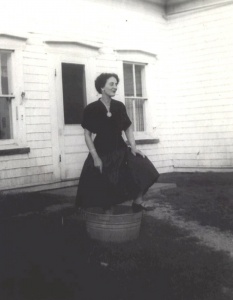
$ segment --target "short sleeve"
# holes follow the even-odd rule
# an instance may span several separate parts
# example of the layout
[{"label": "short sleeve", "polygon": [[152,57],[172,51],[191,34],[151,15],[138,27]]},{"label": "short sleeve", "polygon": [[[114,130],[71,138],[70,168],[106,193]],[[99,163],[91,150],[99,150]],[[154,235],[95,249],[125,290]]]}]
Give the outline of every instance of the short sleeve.
[{"label": "short sleeve", "polygon": [[94,115],[94,111],[91,106],[86,106],[84,110],[83,117],[81,125],[83,128],[88,130],[93,133],[96,133],[96,128],[95,119],[96,119]]},{"label": "short sleeve", "polygon": [[125,105],[122,102],[121,110],[122,126],[122,130],[124,130],[124,131],[128,129],[128,128],[132,123],[127,113]]}]

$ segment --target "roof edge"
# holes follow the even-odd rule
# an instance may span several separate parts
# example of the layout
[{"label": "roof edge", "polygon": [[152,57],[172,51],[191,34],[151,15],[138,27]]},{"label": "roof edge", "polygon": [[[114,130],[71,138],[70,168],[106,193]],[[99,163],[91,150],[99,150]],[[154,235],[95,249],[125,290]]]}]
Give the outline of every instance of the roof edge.
[{"label": "roof edge", "polygon": [[57,43],[57,45],[66,44],[81,46],[90,48],[98,50],[101,48],[100,46],[96,44],[92,44],[87,42],[82,41],[78,41],[66,39],[60,39],[62,40],[56,39],[52,39],[44,41],[44,43],[53,45],[52,44],[56,45]]},{"label": "roof edge", "polygon": [[132,53],[139,53],[151,56],[155,58],[157,58],[157,55],[155,53],[144,50],[136,49],[115,49],[116,52],[123,53],[129,52]]},{"label": "roof edge", "polygon": [[26,36],[20,35],[12,33],[0,32],[0,37],[4,37],[16,39],[24,41],[25,41],[29,38]]}]

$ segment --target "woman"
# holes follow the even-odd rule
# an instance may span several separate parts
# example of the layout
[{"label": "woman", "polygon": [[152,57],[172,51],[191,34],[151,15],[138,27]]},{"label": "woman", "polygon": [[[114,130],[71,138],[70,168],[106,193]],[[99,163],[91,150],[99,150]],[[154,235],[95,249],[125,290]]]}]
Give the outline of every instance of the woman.
[{"label": "woman", "polygon": [[[81,173],[76,201],[76,206],[81,208],[96,207],[101,207],[105,210],[110,209],[113,205],[121,203],[128,200],[133,200],[132,207],[134,211],[147,210],[151,209],[143,199],[143,196],[151,185],[156,181],[159,175],[151,162],[136,148],[131,121],[128,116],[124,105],[122,102],[112,99],[116,93],[119,80],[118,76],[113,73],[102,73],[96,78],[95,83],[96,90],[101,94],[101,98],[86,106],[84,112],[82,126],[84,129],[85,142],[89,150],[88,156],[85,162]],[[128,147],[122,137],[123,130],[131,147]],[[93,142],[91,134],[97,134]]]}]

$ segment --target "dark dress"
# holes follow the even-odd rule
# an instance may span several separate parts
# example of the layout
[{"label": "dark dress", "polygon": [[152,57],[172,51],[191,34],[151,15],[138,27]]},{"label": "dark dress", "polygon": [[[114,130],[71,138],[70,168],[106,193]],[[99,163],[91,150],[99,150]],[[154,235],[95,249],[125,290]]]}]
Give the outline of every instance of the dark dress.
[{"label": "dark dress", "polygon": [[82,170],[80,177],[76,200],[76,206],[81,208],[96,207],[108,208],[113,205],[121,203],[128,200],[135,199],[140,193],[144,194],[153,183],[158,179],[159,175],[156,169],[146,156],[144,159],[141,155],[134,156],[122,137],[122,131],[124,131],[132,124],[127,114],[125,106],[122,102],[112,99],[110,107],[111,117],[107,117],[107,110],[104,104],[98,100],[86,106],[83,117],[82,127],[95,134],[94,144],[97,152],[103,163],[102,175],[97,167],[95,167],[93,159],[90,153],[89,153]]}]

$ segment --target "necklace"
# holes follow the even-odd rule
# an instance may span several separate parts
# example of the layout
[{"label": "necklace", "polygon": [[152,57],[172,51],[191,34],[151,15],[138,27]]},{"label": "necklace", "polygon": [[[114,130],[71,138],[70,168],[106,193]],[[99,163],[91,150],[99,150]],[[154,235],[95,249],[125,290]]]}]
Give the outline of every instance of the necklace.
[{"label": "necklace", "polygon": [[110,102],[108,105],[103,101],[101,99],[101,101],[105,106],[107,110],[107,115],[106,113],[107,117],[111,117],[112,115],[112,113],[110,111]]}]

